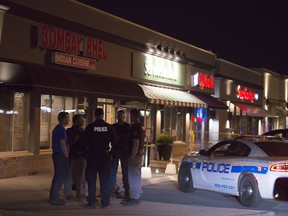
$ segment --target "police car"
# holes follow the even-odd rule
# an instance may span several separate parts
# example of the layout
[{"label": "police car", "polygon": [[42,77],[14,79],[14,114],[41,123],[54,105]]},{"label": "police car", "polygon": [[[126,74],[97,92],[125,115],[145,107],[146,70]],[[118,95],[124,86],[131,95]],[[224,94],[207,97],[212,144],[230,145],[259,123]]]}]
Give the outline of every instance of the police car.
[{"label": "police car", "polygon": [[239,137],[223,140],[213,146],[207,150],[201,150],[194,154],[190,154],[183,157],[179,164],[178,181],[179,189],[183,192],[193,192],[196,188],[219,192],[236,196],[242,205],[248,207],[255,207],[261,202],[262,198],[272,199],[287,196],[288,189],[288,141],[280,138],[258,136],[254,137]]}]

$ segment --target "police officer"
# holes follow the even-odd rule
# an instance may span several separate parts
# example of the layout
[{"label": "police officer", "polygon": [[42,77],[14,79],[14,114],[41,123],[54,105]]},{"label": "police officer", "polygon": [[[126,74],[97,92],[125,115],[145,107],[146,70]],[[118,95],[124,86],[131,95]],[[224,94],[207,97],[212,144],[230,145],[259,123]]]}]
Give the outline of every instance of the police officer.
[{"label": "police officer", "polygon": [[117,135],[112,125],[109,124],[103,120],[103,108],[97,108],[94,113],[95,121],[87,126],[84,131],[81,138],[81,143],[87,147],[87,164],[85,176],[87,181],[88,186],[88,190],[87,205],[84,207],[95,208],[96,196],[96,186],[97,172],[100,179],[100,187],[101,207],[106,208],[110,205],[109,182],[110,173],[109,172],[110,163],[109,148],[109,142],[113,145],[117,142]]},{"label": "police officer", "polygon": [[142,192],[141,183],[141,172],[142,160],[144,145],[145,130],[142,127],[142,125],[140,121],[140,113],[138,109],[132,109],[130,112],[131,126],[128,135],[129,152],[128,169],[128,179],[130,190],[130,199],[121,201],[121,204],[127,206],[136,206],[140,204],[141,202],[140,197]]}]

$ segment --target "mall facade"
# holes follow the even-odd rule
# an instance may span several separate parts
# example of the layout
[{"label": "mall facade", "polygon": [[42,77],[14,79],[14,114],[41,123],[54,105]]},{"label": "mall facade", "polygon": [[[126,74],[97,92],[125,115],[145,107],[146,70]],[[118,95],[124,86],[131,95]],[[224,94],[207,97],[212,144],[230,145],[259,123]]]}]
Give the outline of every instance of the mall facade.
[{"label": "mall facade", "polygon": [[103,107],[105,114],[105,120],[110,123],[115,123],[117,109],[125,110],[128,123],[130,108],[140,109],[142,122],[146,132],[146,144],[153,144],[159,134],[167,132],[172,134],[174,141],[190,146],[190,151],[208,147],[231,134],[259,134],[268,130],[287,127],[288,78],[266,69],[249,69],[218,58],[214,53],[194,46],[130,22],[73,0],[52,0],[46,1],[28,0],[3,0],[0,6],[0,120],[2,127],[0,134],[0,178],[4,178],[48,172],[52,171],[51,150],[51,132],[57,124],[57,116],[60,111],[70,112],[70,120],[74,114],[82,114],[85,119],[85,125],[93,121],[93,110],[97,107]]}]

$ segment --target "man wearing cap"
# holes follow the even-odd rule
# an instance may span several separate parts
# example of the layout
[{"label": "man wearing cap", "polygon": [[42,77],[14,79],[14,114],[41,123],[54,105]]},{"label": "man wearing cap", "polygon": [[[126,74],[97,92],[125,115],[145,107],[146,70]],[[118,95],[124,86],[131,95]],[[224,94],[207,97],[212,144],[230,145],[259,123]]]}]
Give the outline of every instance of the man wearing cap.
[{"label": "man wearing cap", "polygon": [[88,204],[85,206],[91,208],[95,208],[96,196],[96,186],[97,172],[100,179],[100,186],[101,208],[107,208],[110,204],[110,195],[109,191],[110,187],[109,183],[110,173],[109,169],[110,165],[109,144],[115,145],[117,142],[117,135],[112,125],[109,124],[103,120],[103,115],[104,113],[102,108],[97,108],[94,113],[95,121],[87,126],[84,131],[81,138],[81,143],[87,147],[87,164],[85,176],[87,181],[88,187],[88,195],[87,200]]}]

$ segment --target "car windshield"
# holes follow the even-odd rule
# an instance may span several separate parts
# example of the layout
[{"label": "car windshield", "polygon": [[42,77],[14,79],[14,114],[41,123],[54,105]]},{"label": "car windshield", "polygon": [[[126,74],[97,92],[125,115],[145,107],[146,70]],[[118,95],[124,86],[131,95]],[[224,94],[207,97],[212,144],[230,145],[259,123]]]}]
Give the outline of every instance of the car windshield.
[{"label": "car windshield", "polygon": [[253,142],[262,149],[267,155],[272,157],[273,156],[288,156],[288,143],[282,142]]}]

